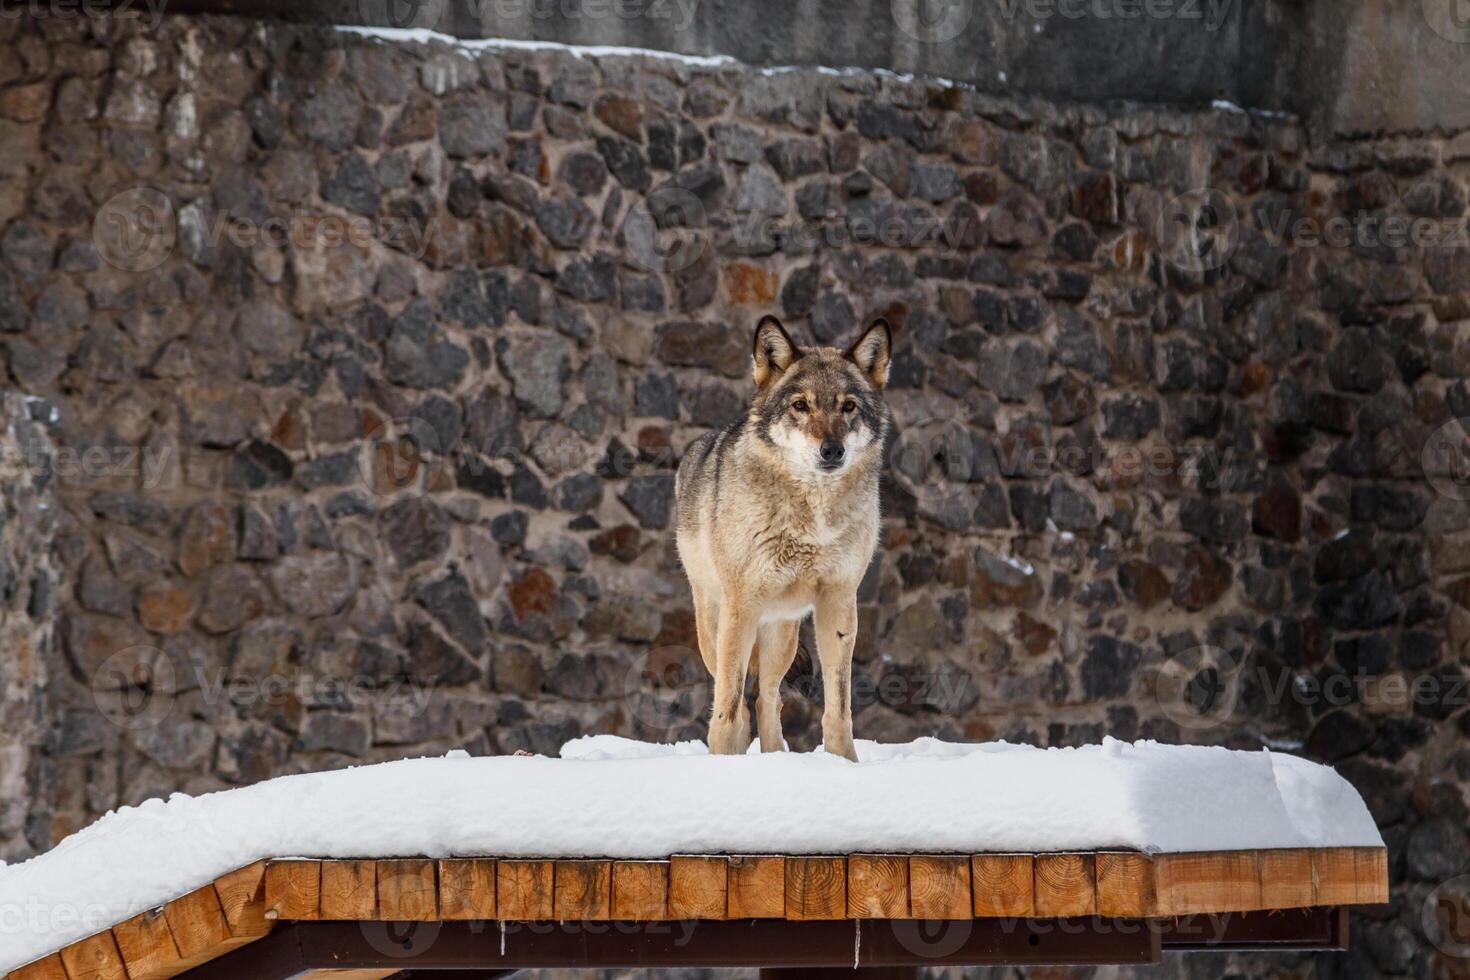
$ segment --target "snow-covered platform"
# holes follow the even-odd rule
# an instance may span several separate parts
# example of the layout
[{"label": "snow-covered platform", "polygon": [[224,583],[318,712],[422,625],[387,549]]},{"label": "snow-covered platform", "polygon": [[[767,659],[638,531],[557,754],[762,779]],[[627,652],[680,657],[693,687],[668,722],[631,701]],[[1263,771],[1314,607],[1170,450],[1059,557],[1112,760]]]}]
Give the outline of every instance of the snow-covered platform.
[{"label": "snow-covered platform", "polygon": [[1285,754],[1142,743],[1046,750],[998,743],[971,745],[922,740],[901,746],[859,742],[859,764],[815,753],[713,757],[700,744],[654,745],[601,736],[569,742],[558,758],[448,756],[280,778],[198,798],[179,795],[110,814],[38,858],[0,870],[0,968],[23,980],[168,977],[228,955],[286,923],[363,922],[738,921],[1143,919],[1277,909],[1324,909],[1386,901],[1386,861],[1381,839],[1358,793],[1332,770]]}]

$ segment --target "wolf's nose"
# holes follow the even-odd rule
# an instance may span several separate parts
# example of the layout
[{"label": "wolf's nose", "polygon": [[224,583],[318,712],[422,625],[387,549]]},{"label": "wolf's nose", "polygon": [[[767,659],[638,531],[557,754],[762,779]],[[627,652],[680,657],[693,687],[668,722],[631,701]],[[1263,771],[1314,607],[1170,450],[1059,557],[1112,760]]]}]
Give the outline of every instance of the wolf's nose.
[{"label": "wolf's nose", "polygon": [[830,438],[822,442],[819,449],[819,454],[822,462],[829,465],[841,462],[845,454],[843,444]]}]

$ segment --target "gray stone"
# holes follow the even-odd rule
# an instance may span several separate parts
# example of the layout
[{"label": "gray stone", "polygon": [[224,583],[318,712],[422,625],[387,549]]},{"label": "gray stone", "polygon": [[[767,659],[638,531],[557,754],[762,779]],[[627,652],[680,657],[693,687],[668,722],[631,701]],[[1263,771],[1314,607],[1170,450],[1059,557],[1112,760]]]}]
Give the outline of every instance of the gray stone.
[{"label": "gray stone", "polygon": [[570,349],[567,341],[557,336],[540,333],[521,333],[508,337],[503,337],[496,343],[496,354],[501,370],[510,381],[518,408],[530,418],[552,417],[559,413],[565,401],[564,384],[570,371]]}]

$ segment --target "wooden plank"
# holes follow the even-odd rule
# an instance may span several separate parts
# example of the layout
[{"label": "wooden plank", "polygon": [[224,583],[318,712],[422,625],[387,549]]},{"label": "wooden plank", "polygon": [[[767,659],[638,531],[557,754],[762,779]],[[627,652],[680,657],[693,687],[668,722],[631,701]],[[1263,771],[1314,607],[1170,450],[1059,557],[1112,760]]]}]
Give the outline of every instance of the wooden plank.
[{"label": "wooden plank", "polygon": [[1284,909],[1310,907],[1313,903],[1315,895],[1312,856],[1309,849],[1277,849],[1260,852],[1261,907],[1269,909]]},{"label": "wooden plank", "polygon": [[553,918],[554,881],[551,861],[523,860],[502,860],[497,863],[496,881],[497,897],[497,914],[500,919],[524,921],[547,920]]},{"label": "wooden plank", "polygon": [[264,936],[272,929],[274,923],[266,918],[265,913],[267,908],[264,889],[266,862],[260,861],[233,872],[215,880],[214,886],[231,933],[235,938]]},{"label": "wooden plank", "polygon": [[847,915],[851,918],[910,918],[909,877],[909,860],[903,855],[853,854],[847,859]]},{"label": "wooden plank", "polygon": [[1035,858],[1030,854],[980,854],[971,857],[973,912],[976,917],[1026,917],[1034,914],[1035,900],[1033,879]]},{"label": "wooden plank", "polygon": [[611,861],[565,860],[555,862],[554,868],[555,918],[560,921],[605,921],[611,917],[612,904]]},{"label": "wooden plank", "polygon": [[1386,851],[1381,848],[1328,848],[1312,850],[1315,905],[1377,904],[1388,901]]},{"label": "wooden plank", "polygon": [[727,871],[727,886],[728,892],[727,912],[730,919],[753,918],[785,918],[785,858],[781,856],[740,855],[729,857]]},{"label": "wooden plank", "polygon": [[433,921],[437,919],[437,871],[434,861],[426,859],[396,859],[377,861],[377,878],[378,918],[387,921]]},{"label": "wooden plank", "polygon": [[1050,853],[1036,855],[1034,865],[1034,914],[1041,917],[1094,915],[1096,910],[1094,868],[1094,856],[1090,853]]},{"label": "wooden plank", "polygon": [[785,895],[786,917],[793,920],[842,919],[847,917],[846,872],[846,859],[841,857],[788,857],[785,861]]},{"label": "wooden plank", "polygon": [[705,919],[719,920],[727,918],[727,859],[723,857],[699,856],[674,856],[670,861],[669,882],[669,916],[675,919]]},{"label": "wooden plank", "polygon": [[53,954],[44,958],[20,967],[9,974],[8,980],[68,980],[67,974],[59,954]]},{"label": "wooden plank", "polygon": [[180,962],[190,967],[206,962],[250,940],[233,938],[214,887],[211,883],[165,905],[163,910],[180,956]]},{"label": "wooden plank", "polygon": [[130,980],[167,980],[183,972],[185,967],[181,965],[181,957],[163,910],[157,909],[143,913],[113,927],[113,936],[126,968]]},{"label": "wooden plank", "polygon": [[268,920],[313,920],[319,916],[321,861],[272,861],[267,864],[264,878],[265,916]]},{"label": "wooden plank", "polygon": [[494,919],[496,915],[496,862],[489,859],[446,859],[438,862],[440,918],[445,921]]},{"label": "wooden plank", "polygon": [[127,973],[111,932],[105,932],[87,938],[61,950],[60,957],[69,980],[128,980]]},{"label": "wooden plank", "polygon": [[1155,857],[1157,908],[1158,915],[1176,915],[1230,911],[1248,911],[1262,908],[1260,856],[1258,851],[1221,851],[1215,852],[1159,854]]},{"label": "wooden plank", "polygon": [[320,918],[326,920],[370,920],[375,918],[377,898],[376,863],[372,861],[352,860],[331,860],[321,862],[321,877],[319,907]]},{"label": "wooden plank", "polygon": [[918,919],[967,919],[972,917],[972,893],[970,863],[969,857],[949,855],[914,855],[909,858],[910,901],[912,916]]},{"label": "wooden plank", "polygon": [[1148,855],[1134,851],[1119,852],[1099,852],[1095,856],[1097,911],[1100,915],[1112,917],[1148,917],[1155,915],[1156,903],[1155,867]]},{"label": "wooden plank", "polygon": [[612,890],[613,918],[623,921],[656,921],[668,918],[669,863],[656,861],[619,861],[612,864]]}]

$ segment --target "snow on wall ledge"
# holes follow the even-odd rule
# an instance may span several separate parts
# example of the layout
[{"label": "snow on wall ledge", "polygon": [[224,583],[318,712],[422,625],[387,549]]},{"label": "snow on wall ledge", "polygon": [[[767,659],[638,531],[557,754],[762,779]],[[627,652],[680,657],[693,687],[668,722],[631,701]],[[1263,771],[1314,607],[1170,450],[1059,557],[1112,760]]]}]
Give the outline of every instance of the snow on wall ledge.
[{"label": "snow on wall ledge", "polygon": [[701,742],[655,745],[598,735],[564,745],[560,757],[470,757],[464,753],[272,779],[249,787],[193,797],[182,794],[114,812],[31,861],[0,869],[0,970],[9,969],[192,890],[240,866],[271,857],[504,856],[654,858],[680,853],[787,853],[1048,851],[1123,848],[1156,852],[1290,847],[1381,846],[1382,839],[1356,791],[1331,769],[1284,754],[1116,741],[1075,749],[1041,749],[1004,743],[958,744],[929,739],[889,745],[860,741],[858,765],[817,752],[710,756]]}]

